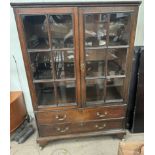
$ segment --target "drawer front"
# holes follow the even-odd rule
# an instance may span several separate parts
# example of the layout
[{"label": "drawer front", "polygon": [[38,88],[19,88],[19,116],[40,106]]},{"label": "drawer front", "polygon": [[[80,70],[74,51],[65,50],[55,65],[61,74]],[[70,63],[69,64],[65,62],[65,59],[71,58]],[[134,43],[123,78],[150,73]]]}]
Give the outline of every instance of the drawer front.
[{"label": "drawer front", "polygon": [[71,134],[81,133],[97,131],[104,131],[112,129],[122,129],[123,127],[124,120],[118,119],[119,120],[102,121],[92,121],[88,122],[70,123],[66,123],[51,125],[40,125],[38,126],[39,134],[41,137],[52,136],[64,135]]},{"label": "drawer front", "polygon": [[112,106],[110,107],[106,107],[92,108],[76,109],[60,111],[56,111],[50,112],[51,111],[45,112],[36,112],[36,116],[38,124],[43,125],[51,125],[54,123],[72,122],[86,121],[97,120],[113,118],[118,118],[125,117],[125,112],[126,106]]},{"label": "drawer front", "polygon": [[89,109],[91,108],[87,108],[83,110],[82,121],[95,120],[110,119],[114,118],[118,118],[125,117],[126,106],[114,106],[110,107],[105,107],[93,108]]}]

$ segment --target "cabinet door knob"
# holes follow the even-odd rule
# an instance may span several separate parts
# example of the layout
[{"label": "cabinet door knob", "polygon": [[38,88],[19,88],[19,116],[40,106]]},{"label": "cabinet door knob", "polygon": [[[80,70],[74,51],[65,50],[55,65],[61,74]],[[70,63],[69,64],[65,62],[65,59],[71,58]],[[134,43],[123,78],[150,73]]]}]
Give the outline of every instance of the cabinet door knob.
[{"label": "cabinet door knob", "polygon": [[56,128],[58,132],[64,133],[65,132],[69,130],[69,127],[68,126],[66,127],[63,129],[62,129],[59,127]]},{"label": "cabinet door knob", "polygon": [[96,128],[100,130],[105,128],[106,126],[105,122],[103,125],[99,126],[100,125],[95,125]]},{"label": "cabinet door knob", "polygon": [[96,115],[101,118],[105,117],[108,113],[106,112],[104,112],[104,114],[99,113],[101,112],[97,112]]},{"label": "cabinet door knob", "polygon": [[66,118],[66,114],[63,116],[56,115],[56,119],[60,120],[61,121],[65,120]]},{"label": "cabinet door knob", "polygon": [[85,70],[85,64],[83,62],[81,65],[81,71],[84,72]]}]

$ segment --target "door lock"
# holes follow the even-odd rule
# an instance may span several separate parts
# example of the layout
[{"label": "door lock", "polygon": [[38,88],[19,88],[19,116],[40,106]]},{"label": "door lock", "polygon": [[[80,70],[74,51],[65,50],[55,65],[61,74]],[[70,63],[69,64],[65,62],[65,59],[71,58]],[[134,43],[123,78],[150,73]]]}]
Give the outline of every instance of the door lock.
[{"label": "door lock", "polygon": [[81,65],[81,71],[84,72],[85,70],[85,64],[83,62]]}]

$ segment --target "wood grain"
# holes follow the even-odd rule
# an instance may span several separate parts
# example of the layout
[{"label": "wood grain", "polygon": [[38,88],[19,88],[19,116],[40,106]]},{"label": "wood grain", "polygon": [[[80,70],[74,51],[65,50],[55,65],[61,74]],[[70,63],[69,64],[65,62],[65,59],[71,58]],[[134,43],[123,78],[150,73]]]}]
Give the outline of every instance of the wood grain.
[{"label": "wood grain", "polygon": [[14,132],[23,122],[25,119],[27,114],[24,100],[23,95],[24,94],[20,91],[14,91],[10,93],[10,133]]},{"label": "wood grain", "polygon": [[83,121],[94,120],[109,119],[116,118],[125,117],[125,112],[126,106],[105,106],[105,107],[87,108],[74,109],[74,110],[55,111],[51,112],[52,111],[42,112],[36,112],[36,117],[39,124],[50,125],[53,123],[71,122],[76,122]]},{"label": "wood grain", "polygon": [[63,135],[70,134],[83,133],[87,132],[100,131],[105,131],[111,129],[120,129],[122,128],[123,120],[121,119],[114,119],[116,120],[104,121],[93,121],[87,122],[71,123],[67,123],[51,125],[52,126],[44,125],[40,125],[39,128],[39,132],[40,136],[44,137],[49,136]]}]

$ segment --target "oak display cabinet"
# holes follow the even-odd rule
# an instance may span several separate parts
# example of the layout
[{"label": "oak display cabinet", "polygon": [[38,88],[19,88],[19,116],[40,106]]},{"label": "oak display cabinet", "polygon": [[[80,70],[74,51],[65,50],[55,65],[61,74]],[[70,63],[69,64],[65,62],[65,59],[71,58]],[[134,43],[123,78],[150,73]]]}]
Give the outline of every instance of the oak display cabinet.
[{"label": "oak display cabinet", "polygon": [[19,37],[31,95],[38,131],[38,137],[37,142],[42,146],[46,145],[49,141],[54,140],[67,138],[102,135],[116,135],[121,138],[125,133],[125,127],[126,107],[128,99],[128,88],[130,79],[131,65],[138,12],[139,2],[111,2],[69,3],[11,3],[14,10]]}]

